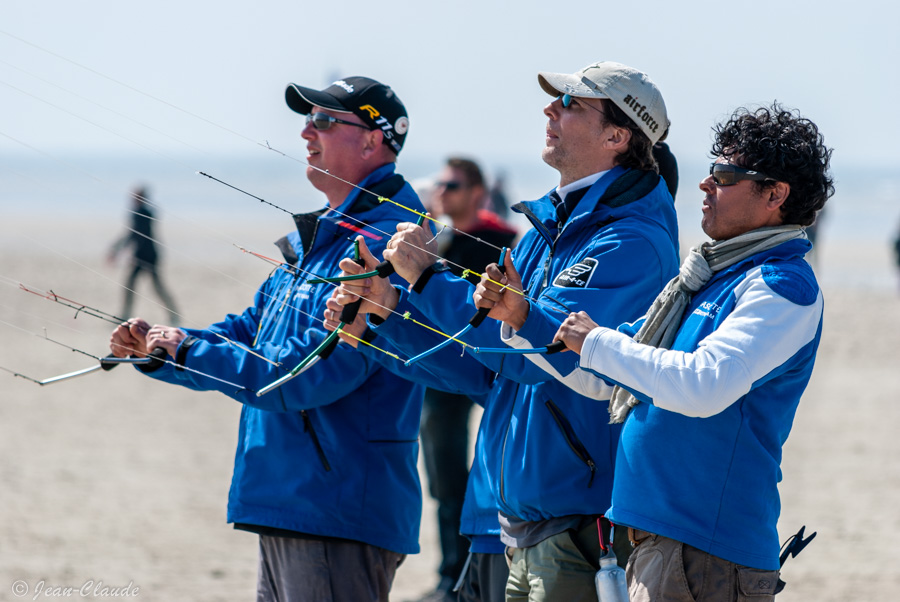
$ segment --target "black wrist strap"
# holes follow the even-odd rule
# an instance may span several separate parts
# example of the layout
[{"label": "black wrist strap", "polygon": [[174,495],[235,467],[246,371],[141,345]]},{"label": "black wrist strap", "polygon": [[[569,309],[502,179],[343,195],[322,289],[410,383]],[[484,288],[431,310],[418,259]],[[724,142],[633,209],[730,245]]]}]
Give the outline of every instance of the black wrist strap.
[{"label": "black wrist strap", "polygon": [[[371,344],[376,339],[378,335],[371,328],[367,327],[360,338],[365,342]],[[374,315],[370,317],[378,317]]]},{"label": "black wrist strap", "polygon": [[434,275],[440,271],[445,271],[446,269],[441,263],[435,263],[428,267],[421,275],[413,285],[412,290],[418,294],[421,294],[427,284]]},{"label": "black wrist strap", "polygon": [[176,351],[175,363],[177,364],[176,369],[183,371],[188,351],[198,340],[195,336],[187,336],[180,344]]}]

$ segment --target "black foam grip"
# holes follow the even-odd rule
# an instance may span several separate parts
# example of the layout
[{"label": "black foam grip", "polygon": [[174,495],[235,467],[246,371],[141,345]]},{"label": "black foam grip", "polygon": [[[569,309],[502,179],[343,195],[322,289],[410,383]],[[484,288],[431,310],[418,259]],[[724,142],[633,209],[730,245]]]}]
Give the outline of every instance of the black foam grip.
[{"label": "black foam grip", "polygon": [[[156,369],[164,365],[165,361],[164,361],[168,354],[166,350],[162,347],[154,349],[155,350],[147,356],[152,359],[146,364],[144,364],[145,368],[152,369]],[[106,361],[108,357],[115,359],[114,355],[110,354],[104,358],[100,358],[100,366],[105,371],[109,371],[121,364],[123,362],[115,361]]]},{"label": "black foam grip", "polygon": [[100,364],[101,368],[105,371],[109,371],[119,365],[119,362],[106,361],[107,358],[113,358],[117,357],[111,354],[105,357],[100,359]]},{"label": "black foam grip", "polygon": [[544,353],[548,355],[553,355],[554,353],[558,353],[566,348],[566,344],[561,341],[556,341],[555,343],[551,343],[547,345],[547,349]]},{"label": "black foam grip", "polygon": [[161,347],[157,347],[148,356],[152,360],[146,364],[147,369],[154,370],[160,368],[165,364],[165,360],[168,355],[167,351]]},{"label": "black foam grip", "polygon": [[[323,360],[327,359],[330,354],[335,350],[340,340],[340,337],[335,337],[328,346],[319,353],[319,357]],[[346,308],[351,306],[345,306],[345,311]]]},{"label": "black foam grip", "polygon": [[469,324],[474,328],[478,328],[480,325],[488,315],[490,311],[490,308],[482,307],[477,310],[475,315],[469,320]]},{"label": "black foam grip", "polygon": [[[357,301],[344,306],[341,313],[340,320],[342,322],[349,325],[356,319],[361,306],[362,298]],[[365,264],[364,260],[358,257],[357,257],[352,260],[359,266],[364,266]]]},{"label": "black foam grip", "polygon": [[340,321],[346,324],[351,324],[357,317],[361,304],[361,299],[342,307],[340,318]]},{"label": "black foam grip", "polygon": [[557,341],[546,346],[545,354],[549,355],[560,352],[566,349],[566,344],[562,341]]},{"label": "black foam grip", "polygon": [[377,265],[375,269],[379,277],[383,278],[387,278],[396,272],[395,271],[394,267],[389,261],[384,261]]},{"label": "black foam grip", "polygon": [[[477,311],[475,315],[470,319],[469,324],[474,328],[478,328],[480,325],[488,315],[491,308],[480,307]],[[501,273],[505,274],[506,270],[505,265],[501,263],[497,265]]]}]

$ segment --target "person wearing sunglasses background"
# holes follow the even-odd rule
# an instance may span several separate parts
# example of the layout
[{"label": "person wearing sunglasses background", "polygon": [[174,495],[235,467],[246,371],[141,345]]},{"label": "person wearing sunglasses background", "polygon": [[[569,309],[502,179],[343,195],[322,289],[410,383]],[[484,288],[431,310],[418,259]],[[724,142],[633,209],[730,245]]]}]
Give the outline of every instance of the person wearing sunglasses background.
[{"label": "person wearing sunglasses background", "polygon": [[306,176],[326,201],[317,211],[293,215],[294,230],[276,243],[284,258],[284,265],[274,270],[245,311],[204,329],[179,329],[134,318],[113,333],[110,350],[118,356],[164,348],[176,363],[247,387],[242,391],[167,364],[147,373],[149,377],[198,390],[216,389],[243,403],[226,519],[237,528],[259,534],[258,601],[386,600],[397,568],[407,553],[417,553],[422,501],[417,465],[419,420],[423,393],[421,386],[395,376],[344,344],[337,345],[328,357],[262,397],[255,394],[304,360],[328,335],[319,318],[333,287],[306,283],[312,275],[332,276],[340,259],[352,256],[355,236],[363,234],[379,253],[398,223],[410,218],[406,209],[378,201],[379,194],[420,213],[424,208],[410,185],[395,170],[395,161],[406,139],[409,123],[405,106],[390,87],[365,77],[346,77],[321,90],[290,84],[284,93],[289,109],[308,117],[301,135],[308,151]]},{"label": "person wearing sunglasses background", "polygon": [[[528,298],[502,309],[526,331],[549,344],[569,309],[591,308],[609,327],[636,317],[678,269],[677,226],[672,196],[657,171],[651,148],[668,133],[669,122],[661,92],[645,73],[618,63],[600,61],[573,74],[539,73],[538,84],[552,99],[542,110],[547,118],[542,160],[559,172],[559,183],[545,197],[513,206],[533,224],[505,264],[521,273]],[[468,347],[464,359],[453,345],[423,359],[418,364],[461,381],[486,382],[484,411],[462,519],[463,533],[487,534],[499,524],[511,567],[506,587],[506,600],[596,600],[594,577],[610,527],[599,519],[610,504],[614,458],[620,427],[608,424],[606,405],[576,394],[554,378],[556,372],[571,373],[575,364],[563,354],[547,356],[554,369],[542,370],[520,356],[475,353]],[[409,291],[385,286],[374,279],[344,283],[338,301],[348,303],[363,295],[362,312],[370,312],[369,326],[412,357],[432,344],[421,329],[414,329],[384,307],[431,319],[444,333],[458,332],[475,312],[471,285],[447,271],[423,250],[437,248],[430,234],[414,223],[401,224],[383,255],[411,286]],[[462,338],[472,346],[503,347],[499,323],[490,318]],[[474,560],[464,576],[460,599],[471,600],[470,582],[484,567]],[[617,529],[613,546],[621,563],[631,550],[625,533]],[[365,269],[344,260],[340,266],[349,273],[371,268],[375,258],[363,248]]]},{"label": "person wearing sunglasses background", "polygon": [[[460,534],[460,520],[468,479],[469,417],[473,402],[467,396],[428,387],[425,392],[420,431],[422,450],[430,494],[436,501],[441,561],[438,568],[439,582],[435,589],[418,602],[445,602],[457,599],[453,591],[465,564],[470,547],[468,539]],[[471,266],[476,269],[496,260],[496,252],[481,240],[497,247],[512,247],[517,231],[487,208],[488,189],[484,174],[476,162],[468,158],[455,156],[447,159],[437,178],[431,198],[431,208],[440,218],[468,236],[447,228],[439,234],[438,252],[452,273],[462,277],[462,266]],[[473,552],[495,552],[492,558],[493,576],[491,582],[496,587],[505,588],[507,569],[499,539],[499,522],[489,544],[482,538],[474,538]],[[469,279],[476,284],[478,278],[472,274]]]},{"label": "person wearing sunglasses background", "polygon": [[[727,601],[772,600],[781,587],[778,533],[780,462],[800,398],[811,376],[822,329],[823,296],[805,256],[811,248],[804,231],[835,191],[829,169],[831,153],[815,123],[776,104],[752,110],[741,108],[715,130],[710,174],[699,183],[703,196],[702,230],[713,240],[691,250],[678,276],[668,284],[641,320],[615,328],[598,326],[587,311],[570,314],[555,337],[579,355],[579,374],[564,381],[581,394],[610,401],[612,421],[623,423],[609,519],[626,527],[635,546],[627,567],[630,601],[670,600]],[[536,345],[520,336],[508,340],[512,346]]]}]

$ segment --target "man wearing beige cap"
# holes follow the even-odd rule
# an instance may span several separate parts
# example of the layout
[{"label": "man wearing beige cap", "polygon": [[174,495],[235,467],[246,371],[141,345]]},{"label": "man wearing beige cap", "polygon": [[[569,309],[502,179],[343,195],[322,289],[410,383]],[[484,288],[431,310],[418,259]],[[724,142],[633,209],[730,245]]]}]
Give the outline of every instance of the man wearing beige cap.
[{"label": "man wearing beige cap", "polygon": [[[609,536],[609,524],[601,519],[610,502],[614,459],[620,426],[608,424],[607,405],[579,395],[556,379],[577,369],[571,354],[548,355],[542,368],[516,354],[472,353],[473,348],[505,348],[501,321],[512,325],[522,336],[550,343],[568,312],[588,309],[598,322],[612,326],[636,317],[678,269],[676,218],[672,198],[657,171],[651,147],[668,132],[669,123],[661,93],[647,75],[618,63],[600,62],[571,75],[539,73],[538,82],[553,99],[543,108],[547,121],[543,160],[560,173],[559,185],[542,198],[513,206],[534,225],[510,256],[505,257],[506,276],[493,264],[486,269],[493,281],[508,282],[526,295],[500,294],[498,286],[483,279],[486,289],[473,299],[471,286],[436,264],[422,249],[434,250],[431,234],[413,223],[401,223],[383,255],[412,287],[407,292],[370,279],[345,284],[340,302],[352,302],[358,294],[380,304],[362,303],[374,332],[386,337],[411,356],[431,344],[429,336],[385,308],[426,316],[445,333],[459,332],[478,305],[493,305],[488,321],[463,336],[469,353],[461,360],[455,344],[420,361],[435,373],[484,384],[487,399],[479,434],[480,452],[476,454],[462,523],[488,532],[494,509],[499,510],[500,533],[510,565],[506,600],[596,600],[593,578]],[[624,533],[616,532],[614,547],[623,565],[630,547]],[[344,261],[340,266],[349,273],[372,268],[370,254],[364,269]],[[478,558],[469,565],[479,571]]]}]

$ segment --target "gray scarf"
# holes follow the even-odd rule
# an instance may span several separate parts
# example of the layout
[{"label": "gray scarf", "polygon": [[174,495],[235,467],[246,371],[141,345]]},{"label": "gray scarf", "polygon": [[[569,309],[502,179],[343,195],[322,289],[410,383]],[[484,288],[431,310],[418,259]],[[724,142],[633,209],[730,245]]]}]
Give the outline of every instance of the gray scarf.
[{"label": "gray scarf", "polygon": [[[800,225],[784,225],[753,230],[727,240],[708,242],[692,249],[682,265],[678,275],[670,281],[654,301],[646,315],[645,321],[634,337],[636,342],[667,350],[673,342],[680,326],[682,317],[694,294],[708,282],[714,274],[751,256],[797,238],[806,238],[805,230]],[[612,423],[622,423],[638,401],[633,395],[617,385],[612,392],[609,408]]]}]

